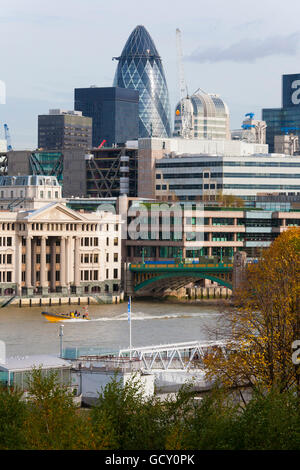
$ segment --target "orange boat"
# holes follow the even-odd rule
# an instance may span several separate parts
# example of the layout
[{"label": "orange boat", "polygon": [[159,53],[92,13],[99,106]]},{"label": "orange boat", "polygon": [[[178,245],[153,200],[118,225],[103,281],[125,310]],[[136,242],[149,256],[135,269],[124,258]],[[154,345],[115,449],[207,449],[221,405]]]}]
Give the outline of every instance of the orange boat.
[{"label": "orange boat", "polygon": [[42,312],[41,312],[44,317],[50,322],[58,322],[70,320],[90,320],[89,316],[88,318],[88,313],[86,312],[82,315],[76,315],[76,312],[64,313],[63,313]]}]

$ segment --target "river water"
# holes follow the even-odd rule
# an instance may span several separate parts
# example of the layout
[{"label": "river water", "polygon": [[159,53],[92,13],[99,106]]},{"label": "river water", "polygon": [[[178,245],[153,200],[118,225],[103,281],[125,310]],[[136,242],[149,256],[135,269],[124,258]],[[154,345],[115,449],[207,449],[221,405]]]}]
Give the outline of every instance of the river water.
[{"label": "river water", "polygon": [[[217,306],[201,304],[177,304],[155,301],[133,301],[132,306],[132,345],[137,347],[199,340],[214,339],[218,323],[223,316]],[[10,306],[0,310],[0,339],[6,343],[6,352],[7,356],[39,354],[59,354],[60,344],[58,335],[60,323],[50,323],[41,315],[42,307],[22,308]],[[127,303],[110,305],[90,305],[88,309],[92,321],[64,322],[64,347],[99,348],[110,351],[129,347],[129,327],[127,311]],[[59,307],[43,307],[43,310],[55,312],[63,311],[68,312],[75,308],[83,314],[83,308],[79,306],[63,306]]]}]

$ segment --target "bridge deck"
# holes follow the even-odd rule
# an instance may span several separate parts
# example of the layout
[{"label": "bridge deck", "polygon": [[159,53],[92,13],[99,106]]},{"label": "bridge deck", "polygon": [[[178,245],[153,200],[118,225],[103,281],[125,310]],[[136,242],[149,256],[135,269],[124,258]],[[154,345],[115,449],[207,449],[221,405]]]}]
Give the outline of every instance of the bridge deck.
[{"label": "bridge deck", "polygon": [[213,271],[211,270],[220,271],[233,271],[233,264],[224,263],[212,264],[200,264],[192,263],[162,264],[144,264],[130,264],[129,269],[135,272],[150,272],[175,271]]},{"label": "bridge deck", "polygon": [[126,357],[130,355],[130,352],[133,359],[137,359],[142,362],[146,370],[150,371],[153,369],[161,369],[166,370],[174,368],[183,370],[187,370],[195,365],[195,360],[197,367],[201,366],[202,359],[204,356],[211,348],[218,347],[225,353],[226,343],[225,341],[207,341],[203,342],[197,341],[191,341],[193,342],[188,342],[142,347],[123,349],[119,350],[119,357]]}]

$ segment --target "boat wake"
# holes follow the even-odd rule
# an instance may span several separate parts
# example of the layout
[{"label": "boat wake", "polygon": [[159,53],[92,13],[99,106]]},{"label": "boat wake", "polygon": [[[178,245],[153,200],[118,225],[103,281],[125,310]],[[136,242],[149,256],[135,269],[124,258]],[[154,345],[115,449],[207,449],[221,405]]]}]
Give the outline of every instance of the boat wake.
[{"label": "boat wake", "polygon": [[[131,320],[134,321],[157,320],[169,320],[176,319],[195,318],[199,318],[216,316],[220,316],[223,314],[215,313],[193,313],[195,314],[187,313],[175,313],[156,315],[152,315],[146,314],[142,312],[136,312],[131,314]],[[117,316],[97,318],[95,319],[90,319],[90,321],[98,322],[119,321],[128,321],[128,314],[124,313]]]}]

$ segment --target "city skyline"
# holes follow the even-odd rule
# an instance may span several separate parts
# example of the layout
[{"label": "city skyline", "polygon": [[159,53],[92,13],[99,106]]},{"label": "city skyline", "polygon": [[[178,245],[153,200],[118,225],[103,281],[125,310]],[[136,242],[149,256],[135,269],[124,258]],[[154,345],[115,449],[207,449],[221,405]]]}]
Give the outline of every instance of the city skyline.
[{"label": "city skyline", "polygon": [[220,0],[215,0],[204,6],[189,0],[183,5],[178,1],[161,3],[156,0],[144,5],[135,0],[124,3],[117,0],[110,5],[100,1],[90,0],[84,3],[74,0],[55,1],[45,6],[34,0],[29,1],[25,5],[19,0],[12,0],[2,11],[0,18],[3,36],[1,80],[6,84],[6,105],[0,105],[0,138],[3,138],[3,124],[8,123],[14,149],[35,148],[37,144],[37,116],[48,112],[48,108],[74,109],[73,96],[75,87],[111,86],[117,64],[110,59],[123,47],[131,31],[139,24],[143,24],[151,35],[162,58],[169,90],[172,114],[179,97],[175,32],[178,26],[182,32],[185,75],[189,91],[193,93],[199,87],[207,92],[219,94],[228,105],[231,117],[231,128],[239,128],[246,112],[254,112],[259,119],[263,107],[281,107],[281,78],[283,74],[299,72],[298,66],[300,33],[297,22],[300,7],[295,1],[289,0],[284,3],[254,0],[249,9],[235,1],[228,1],[225,7]]}]

